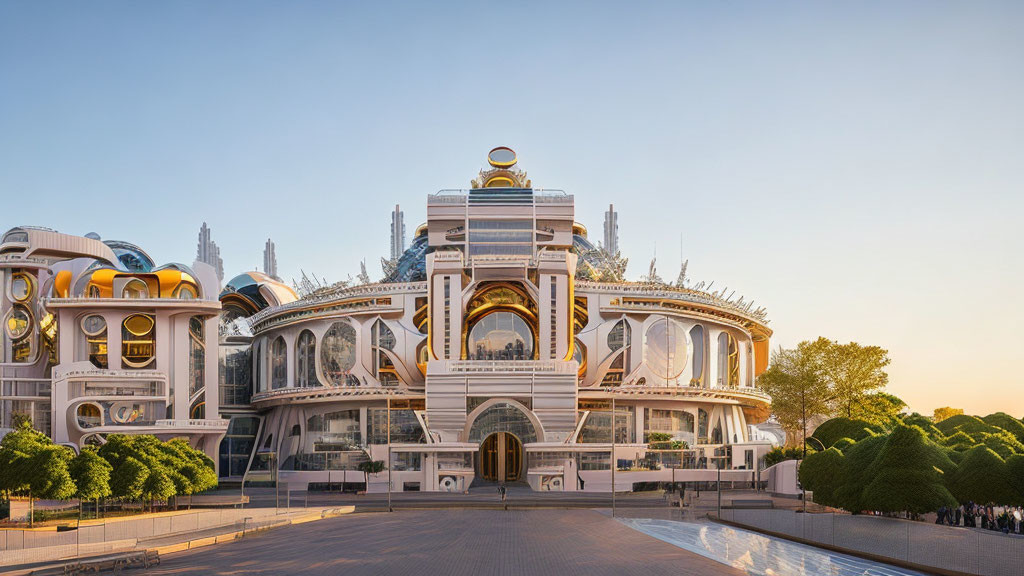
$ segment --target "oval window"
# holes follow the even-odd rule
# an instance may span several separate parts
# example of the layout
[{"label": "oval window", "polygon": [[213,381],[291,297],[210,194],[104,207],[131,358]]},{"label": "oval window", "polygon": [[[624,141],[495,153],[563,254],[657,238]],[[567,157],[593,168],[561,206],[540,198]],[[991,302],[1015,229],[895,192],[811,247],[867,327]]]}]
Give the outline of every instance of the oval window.
[{"label": "oval window", "polygon": [[106,328],[106,323],[104,317],[97,315],[89,315],[82,319],[81,324],[83,332],[89,336],[99,336]]},{"label": "oval window", "polygon": [[22,306],[14,306],[8,316],[5,327],[8,335],[12,340],[18,340],[24,337],[28,333],[31,326],[31,316],[28,310]]},{"label": "oval window", "polygon": [[133,315],[124,320],[124,325],[125,329],[135,336],[146,336],[153,328],[154,322],[151,317],[144,315]]},{"label": "oval window", "polygon": [[32,294],[34,283],[29,275],[22,273],[18,273],[13,276],[11,283],[11,291],[13,299],[18,302],[22,302],[28,299]]}]

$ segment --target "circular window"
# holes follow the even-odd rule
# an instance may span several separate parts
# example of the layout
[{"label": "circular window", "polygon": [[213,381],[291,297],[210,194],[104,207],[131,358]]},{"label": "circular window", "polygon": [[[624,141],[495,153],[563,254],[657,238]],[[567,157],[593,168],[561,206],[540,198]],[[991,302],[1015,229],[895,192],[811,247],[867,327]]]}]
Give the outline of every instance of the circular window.
[{"label": "circular window", "polygon": [[675,321],[664,318],[656,321],[648,328],[645,335],[644,350],[646,363],[653,373],[660,377],[668,379],[677,378],[683,371],[686,365],[687,353],[686,331]]},{"label": "circular window", "polygon": [[81,428],[86,429],[102,425],[102,414],[101,410],[97,405],[86,403],[78,406],[76,413],[78,423]]},{"label": "circular window", "polygon": [[106,323],[104,317],[97,315],[90,315],[82,319],[81,324],[82,329],[85,334],[93,337],[101,335],[106,330]]},{"label": "circular window", "polygon": [[12,277],[11,286],[11,294],[14,300],[18,302],[22,302],[30,298],[32,294],[34,285],[32,279],[29,275],[22,273],[17,273]]},{"label": "circular window", "polygon": [[5,328],[8,336],[13,340],[18,340],[27,335],[31,327],[31,314],[24,306],[15,305],[9,313],[5,324]]},{"label": "circular window", "polygon": [[153,319],[151,317],[144,315],[134,315],[125,319],[124,324],[124,328],[134,336],[145,336],[152,330],[154,323]]},{"label": "circular window", "polygon": [[467,338],[467,355],[469,360],[529,360],[533,358],[534,343],[533,334],[526,321],[517,315],[510,312],[499,311],[486,315],[473,326]]},{"label": "circular window", "polygon": [[488,155],[488,161],[492,166],[502,168],[507,168],[516,164],[517,160],[517,155],[513,150],[507,147],[502,146],[492,149]]}]

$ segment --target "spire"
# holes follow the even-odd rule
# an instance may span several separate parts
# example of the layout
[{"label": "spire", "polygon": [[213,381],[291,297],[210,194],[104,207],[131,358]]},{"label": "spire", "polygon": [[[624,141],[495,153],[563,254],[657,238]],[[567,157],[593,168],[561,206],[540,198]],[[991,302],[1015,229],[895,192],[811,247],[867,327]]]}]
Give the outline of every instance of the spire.
[{"label": "spire", "polygon": [[263,272],[274,279],[279,279],[277,272],[276,247],[270,238],[268,238],[265,245],[265,249],[263,253]]},{"label": "spire", "polygon": [[612,204],[610,203],[608,211],[605,212],[603,246],[607,253],[613,255],[619,252],[618,241],[618,232],[617,215]]},{"label": "spire", "polygon": [[200,229],[198,237],[197,252],[196,260],[209,264],[216,270],[217,276],[219,281],[223,281],[223,262],[220,256],[219,248],[211,238],[211,231],[206,222],[204,221]]},{"label": "spire", "polygon": [[404,212],[400,211],[400,207],[397,203],[392,214],[391,233],[391,245],[390,260],[397,261],[401,256],[405,250],[405,235]]}]

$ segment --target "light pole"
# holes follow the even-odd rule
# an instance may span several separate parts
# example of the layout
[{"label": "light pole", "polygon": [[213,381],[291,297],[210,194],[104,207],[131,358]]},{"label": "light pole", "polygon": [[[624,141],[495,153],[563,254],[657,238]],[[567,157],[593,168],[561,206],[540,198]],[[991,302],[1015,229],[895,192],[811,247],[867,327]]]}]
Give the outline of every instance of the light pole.
[{"label": "light pole", "polygon": [[616,500],[615,487],[615,474],[617,463],[615,452],[616,437],[615,416],[615,398],[613,394],[611,401],[611,484],[612,506],[612,517],[615,517]]},{"label": "light pole", "polygon": [[[387,511],[392,511],[391,508],[391,390],[388,390],[386,399],[387,401]],[[367,490],[371,489],[368,485]]]}]

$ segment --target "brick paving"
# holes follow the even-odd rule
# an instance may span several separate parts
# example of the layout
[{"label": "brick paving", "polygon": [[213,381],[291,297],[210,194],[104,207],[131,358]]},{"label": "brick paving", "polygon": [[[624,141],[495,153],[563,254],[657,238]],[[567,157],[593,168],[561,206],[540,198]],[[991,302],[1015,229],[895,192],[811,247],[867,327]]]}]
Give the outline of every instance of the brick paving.
[{"label": "brick paving", "polygon": [[742,572],[642,534],[594,510],[533,510],[515,511],[451,509],[353,515],[282,528],[237,542],[163,557],[161,567],[144,573],[156,575],[227,574],[400,575],[497,575],[618,576],[634,575],[717,576],[740,576]]}]

